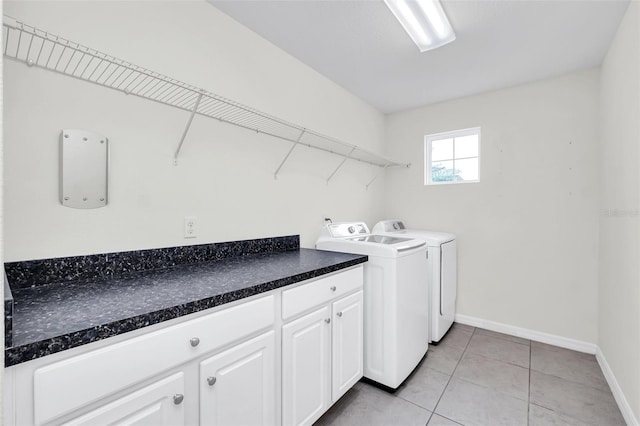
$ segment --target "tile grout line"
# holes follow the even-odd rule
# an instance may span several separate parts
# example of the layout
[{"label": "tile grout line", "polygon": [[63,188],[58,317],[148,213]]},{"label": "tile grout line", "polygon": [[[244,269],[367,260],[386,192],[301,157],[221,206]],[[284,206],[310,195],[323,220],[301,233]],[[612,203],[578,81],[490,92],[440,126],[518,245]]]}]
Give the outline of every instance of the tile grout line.
[{"label": "tile grout line", "polygon": [[[542,374],[553,377],[570,382],[577,384],[584,384],[570,380],[568,380],[553,374],[549,374],[542,371],[534,370],[531,366],[531,361],[533,357],[533,344],[529,348],[529,403],[527,407],[527,426],[529,426],[529,420],[531,416],[531,406],[534,405],[550,411],[560,416],[568,417],[574,420],[587,424],[591,425],[592,424],[578,419],[565,413],[559,412],[550,407],[546,407],[541,404],[534,404],[531,400],[531,372],[534,371],[539,374]],[[598,391],[601,389],[593,388]]]},{"label": "tile grout line", "polygon": [[[428,355],[428,351],[422,360],[418,364],[412,373],[405,380],[401,386],[397,388],[394,392],[390,394],[393,398],[396,398],[413,405],[418,408],[431,413],[428,418],[425,426],[427,426],[429,422],[435,413],[435,406],[433,410],[430,410],[412,401],[406,399],[402,397],[397,394],[400,388],[404,386],[406,381],[408,381],[413,375],[417,369],[421,367],[421,365],[425,362]],[[444,373],[434,370],[440,373],[444,374]]]},{"label": "tile grout line", "polygon": [[[541,374],[559,379],[573,384],[591,389],[596,391],[600,393],[608,394],[608,392],[598,387],[571,379],[547,372],[534,369],[530,369],[530,371],[534,371],[539,374]],[[610,389],[609,387],[609,391],[611,391]]]},{"label": "tile grout line", "polygon": [[[530,410],[532,405],[548,410],[559,416],[566,417],[576,420],[585,424],[595,426],[591,423],[583,420],[578,419],[573,416],[568,414],[561,411],[556,411],[554,408],[545,406],[540,403],[533,403],[531,400],[531,375],[534,370],[537,373],[557,378],[561,380],[586,387],[590,388],[599,392],[603,392],[602,390],[582,383],[571,380],[558,376],[541,371],[533,369],[531,364],[532,359],[533,345],[531,345],[530,350],[529,380],[529,395],[528,414],[527,424],[529,425]],[[556,352],[545,349],[542,348],[540,349],[549,352]]]},{"label": "tile grout line", "polygon": [[575,417],[560,411],[557,411],[549,407],[544,406],[536,403],[532,403],[529,405],[533,405],[540,408],[550,411],[555,414],[559,416],[564,418],[568,418],[581,423],[582,424],[586,426],[601,426],[601,425],[578,419]]},{"label": "tile grout line", "polygon": [[[395,398],[401,399],[403,401],[413,405],[423,410],[427,411],[431,413],[428,418],[425,426],[427,426],[429,422],[435,413],[435,405],[433,410],[430,410],[412,401],[406,399],[398,395],[397,396],[397,391],[401,388],[398,388],[391,396]],[[418,369],[427,358],[428,354],[425,354],[425,357],[420,362],[414,371]],[[413,375],[413,371],[406,380],[407,382],[412,375]],[[436,370],[432,370],[440,373],[445,374]],[[404,381],[403,383],[400,387],[404,386]]]},{"label": "tile grout line", "polygon": [[[539,373],[554,377],[579,385],[587,387],[595,390],[601,392],[607,393],[606,391],[599,387],[589,384],[564,377],[548,372],[532,368],[531,365],[533,346],[533,341],[529,339],[529,370],[531,376],[531,371],[535,371]],[[492,334],[485,334],[479,331],[478,335],[485,335],[513,343],[519,344],[526,345],[525,343],[518,342],[508,339],[499,337]],[[585,355],[593,356],[592,354],[586,354],[582,352],[566,348],[558,347],[559,348],[567,351],[574,352]],[[552,349],[542,348],[537,349],[547,352],[556,353],[560,351],[557,351]],[[497,360],[504,363],[523,368],[521,365],[515,364],[511,362]],[[477,353],[473,354],[487,359],[494,360],[496,359]],[[485,330],[477,326],[476,329]],[[494,332],[497,334],[503,334],[505,333]],[[607,387],[610,391],[610,388],[607,383]],[[606,378],[605,381],[606,384]]]},{"label": "tile grout line", "polygon": [[[476,331],[478,327],[474,327],[470,337],[455,367],[449,377],[449,379],[446,384],[443,391],[435,405],[433,410],[432,415],[436,414],[436,410],[450,383],[453,376],[464,356],[467,350],[472,338]],[[442,416],[442,417],[452,421],[459,424],[458,422],[452,419]]]},{"label": "tile grout line", "polygon": [[427,418],[427,425],[434,413],[434,411],[428,409],[412,401],[406,399],[396,394],[399,389],[399,387],[394,393],[390,393],[390,396],[401,400],[423,410],[431,413],[428,419]]},{"label": "tile grout line", "polygon": [[[480,357],[487,360],[488,360],[505,364],[509,365],[509,366],[521,368],[527,370],[529,370],[529,368],[523,366],[512,362],[502,360],[489,356],[479,353],[473,352],[469,352],[474,356]],[[512,342],[510,343],[514,343],[516,342]]]},{"label": "tile grout line", "polygon": [[[479,327],[475,327],[478,329],[493,332],[491,333],[485,333],[479,332],[478,335],[483,335],[510,342],[525,345],[528,343],[519,342],[513,339],[514,338],[528,341],[531,347],[531,340],[523,337],[509,335],[504,333],[498,332],[492,331],[494,330],[483,329]],[[508,336],[503,338],[501,335]]]}]

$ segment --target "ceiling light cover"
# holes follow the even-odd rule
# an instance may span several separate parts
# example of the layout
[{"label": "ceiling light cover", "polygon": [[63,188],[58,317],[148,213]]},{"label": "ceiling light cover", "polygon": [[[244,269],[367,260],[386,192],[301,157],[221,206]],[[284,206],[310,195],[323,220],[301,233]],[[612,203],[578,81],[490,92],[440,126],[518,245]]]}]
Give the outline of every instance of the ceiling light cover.
[{"label": "ceiling light cover", "polygon": [[423,52],[437,48],[455,40],[456,37],[440,3],[438,0],[384,0],[385,3],[417,46],[421,52]]}]

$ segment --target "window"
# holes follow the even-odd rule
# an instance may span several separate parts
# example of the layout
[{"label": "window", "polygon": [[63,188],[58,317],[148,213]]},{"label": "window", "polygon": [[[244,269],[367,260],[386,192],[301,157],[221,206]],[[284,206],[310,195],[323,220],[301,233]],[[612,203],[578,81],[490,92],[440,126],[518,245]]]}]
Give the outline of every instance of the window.
[{"label": "window", "polygon": [[479,157],[480,149],[480,127],[425,136],[425,185],[445,184],[471,182],[478,182],[480,177]]}]

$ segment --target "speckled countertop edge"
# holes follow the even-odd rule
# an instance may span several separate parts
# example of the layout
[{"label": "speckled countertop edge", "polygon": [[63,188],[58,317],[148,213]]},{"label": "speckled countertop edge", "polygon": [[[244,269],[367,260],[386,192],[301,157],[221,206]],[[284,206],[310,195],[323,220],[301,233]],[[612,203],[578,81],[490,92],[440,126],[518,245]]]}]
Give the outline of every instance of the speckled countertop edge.
[{"label": "speckled countertop edge", "polygon": [[[37,341],[5,349],[5,366],[7,367],[104,339],[201,311],[272,290],[324,275],[366,262],[366,256],[344,254],[345,261],[337,262],[327,266],[291,275],[283,273],[282,277],[274,280],[257,284],[253,282],[248,283],[242,288],[193,301],[111,322],[98,325],[58,336]],[[247,257],[245,261],[251,261],[251,257]]]},{"label": "speckled countertop edge", "polygon": [[11,289],[5,272],[4,277],[4,342],[5,348],[11,346],[12,340],[12,336],[13,310],[13,298]]}]

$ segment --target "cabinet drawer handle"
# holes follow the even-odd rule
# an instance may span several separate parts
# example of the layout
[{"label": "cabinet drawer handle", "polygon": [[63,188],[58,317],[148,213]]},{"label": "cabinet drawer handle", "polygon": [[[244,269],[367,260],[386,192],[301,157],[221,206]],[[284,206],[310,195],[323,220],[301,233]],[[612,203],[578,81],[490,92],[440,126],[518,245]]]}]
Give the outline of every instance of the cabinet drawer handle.
[{"label": "cabinet drawer handle", "polygon": [[338,312],[337,315],[338,317],[342,317],[343,313],[342,312]]},{"label": "cabinet drawer handle", "polygon": [[331,286],[330,289],[331,291],[335,292],[336,290],[336,286]]},{"label": "cabinet drawer handle", "polygon": [[330,318],[326,318],[324,321],[328,324],[332,321],[331,320]]},{"label": "cabinet drawer handle", "polygon": [[198,346],[200,342],[200,339],[197,337],[193,337],[195,338],[191,338],[190,341],[191,346],[194,347]]},{"label": "cabinet drawer handle", "polygon": [[182,403],[184,399],[184,395],[182,394],[175,394],[173,397],[174,404],[177,405],[181,404]]},{"label": "cabinet drawer handle", "polygon": [[215,376],[211,376],[206,378],[207,381],[209,386],[213,386],[216,383],[217,379]]}]

